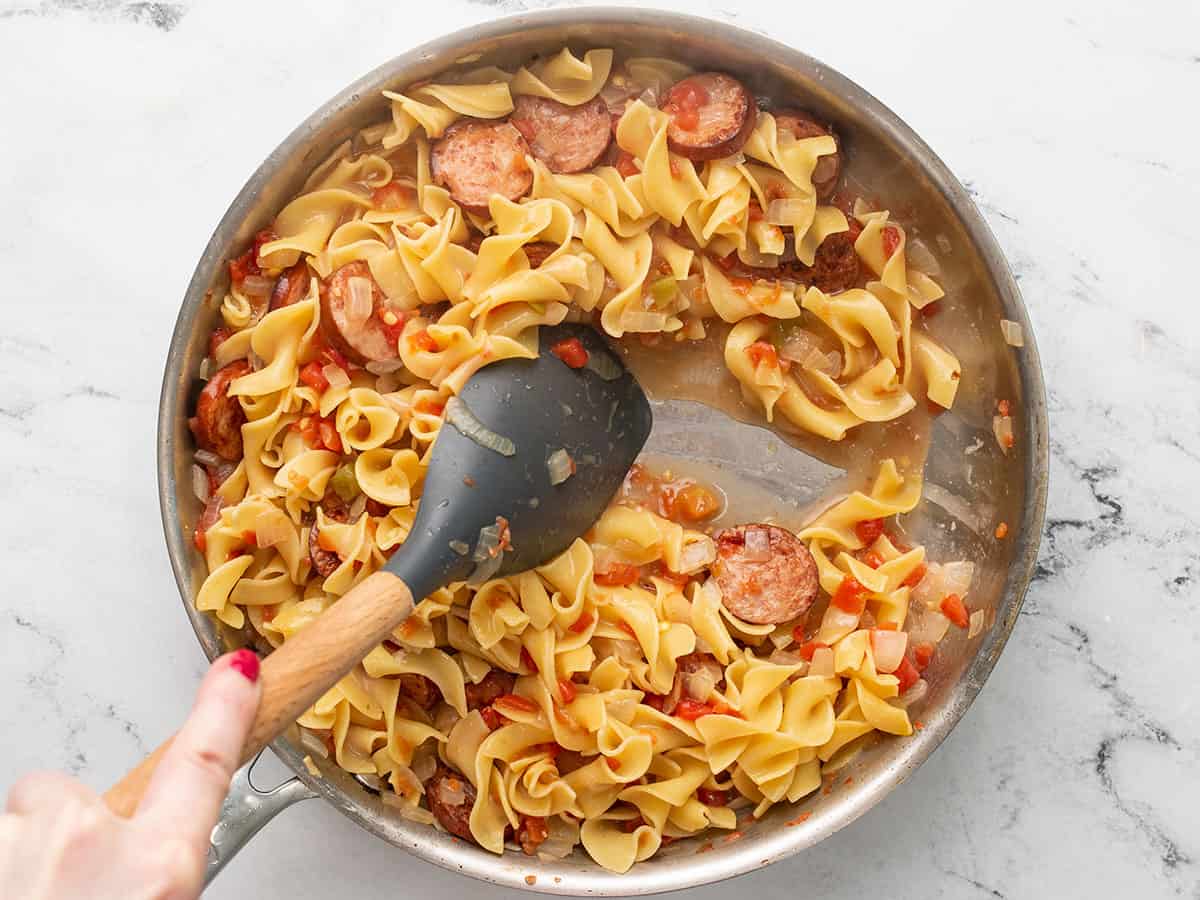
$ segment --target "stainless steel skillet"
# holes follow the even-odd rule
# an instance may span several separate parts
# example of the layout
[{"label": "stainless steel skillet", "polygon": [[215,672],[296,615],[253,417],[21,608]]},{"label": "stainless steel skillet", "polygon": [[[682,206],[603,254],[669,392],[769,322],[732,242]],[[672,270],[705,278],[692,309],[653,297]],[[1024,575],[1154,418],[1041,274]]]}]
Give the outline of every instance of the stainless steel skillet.
[{"label": "stainless steel skillet", "polygon": [[[1036,559],[1046,499],[1047,431],[1044,388],[1037,351],[1017,288],[996,242],[963,187],[920,138],[862,88],[812,58],[760,35],[709,20],[650,10],[596,8],[546,11],[509,17],[467,29],[409,51],[368,74],[318,109],[266,159],[228,208],[196,267],[181,308],[166,360],[157,435],[159,494],[167,547],[186,613],[206,654],[215,658],[234,639],[192,605],[204,568],[189,539],[200,509],[189,488],[193,448],[186,426],[200,364],[226,282],[225,263],[295,193],[312,167],[359,128],[388,115],[380,90],[401,88],[458,64],[518,64],[538,51],[612,46],[622,55],[660,55],[735,72],[758,93],[810,108],[832,121],[847,141],[850,172],[877,189],[889,208],[936,251],[950,300],[932,327],[961,358],[965,375],[953,413],[938,418],[927,468],[927,502],[905,523],[942,559],[969,558],[979,565],[971,601],[987,611],[989,627],[975,639],[948,638],[919,716],[925,727],[911,738],[879,741],[854,760],[852,785],[773,810],[735,841],[718,840],[702,854],[707,837],[674,843],[624,877],[603,871],[582,856],[546,863],[513,852],[499,858],[400,817],[360,784],[331,766],[317,779],[302,765],[306,750],[283,738],[271,746],[297,777],[268,796],[252,789],[244,773],[236,781],[214,836],[213,872],[277,812],[302,798],[322,797],[370,832],[437,865],[506,887],[562,894],[629,895],[671,890],[718,881],[778,861],[820,841],[865,812],[920,765],[953,728],[983,686],[1016,620]],[[778,494],[790,490],[787,466],[746,453],[737,428],[720,419],[695,421],[680,415],[671,446]],[[1018,444],[1005,456],[991,437],[991,419],[998,397],[1012,402]],[[998,322],[1004,317],[1022,325],[1026,345],[1018,350],[1004,343]],[[1010,530],[1006,540],[995,540],[991,527],[1003,520]]]}]

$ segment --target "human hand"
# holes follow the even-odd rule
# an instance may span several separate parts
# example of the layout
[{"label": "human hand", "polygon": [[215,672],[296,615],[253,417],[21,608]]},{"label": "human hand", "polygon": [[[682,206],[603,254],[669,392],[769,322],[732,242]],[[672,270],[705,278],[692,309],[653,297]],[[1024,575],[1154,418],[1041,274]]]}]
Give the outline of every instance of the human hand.
[{"label": "human hand", "polygon": [[186,900],[197,897],[202,887],[210,836],[260,699],[259,660],[251,650],[239,650],[215,661],[203,681],[189,717],[164,754],[132,819],[122,819],[111,812],[97,793],[61,772],[37,772],[24,776],[11,788],[0,824],[0,895],[8,900]]}]

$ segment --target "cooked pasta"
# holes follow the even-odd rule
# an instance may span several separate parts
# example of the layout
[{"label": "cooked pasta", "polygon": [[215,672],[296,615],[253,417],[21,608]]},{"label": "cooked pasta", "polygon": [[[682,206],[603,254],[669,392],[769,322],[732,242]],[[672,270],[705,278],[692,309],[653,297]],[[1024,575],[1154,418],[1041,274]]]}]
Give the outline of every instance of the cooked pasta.
[{"label": "cooked pasta", "polygon": [[[392,114],[337,150],[235,261],[195,418],[198,491],[208,503],[194,536],[209,571],[194,602],[264,650],[282,645],[386,561],[412,528],[428,459],[449,402],[482,365],[535,355],[537,327],[587,319],[616,339],[659,346],[703,342],[765,421],[833,442],[926,406],[951,407],[961,372],[957,357],[922,328],[922,313],[943,291],[906,256],[906,230],[887,213],[835,192],[842,154],[833,132],[801,114],[762,112],[736,79],[649,57],[620,61],[606,48],[576,56],[566,49],[511,72],[480,68],[386,94]],[[871,480],[793,533],[768,523],[717,529],[722,509],[706,486],[635,467],[623,491],[586,536],[539,569],[473,586],[457,582],[419,600],[412,616],[299,719],[307,744],[384,795],[401,816],[441,827],[498,854],[513,840],[527,852],[562,856],[578,845],[601,866],[621,873],[674,839],[738,825],[738,812],[801,800],[875,735],[911,735],[907,703],[948,624],[965,625],[963,568],[938,567],[886,525],[921,502],[920,470],[882,459]]]}]

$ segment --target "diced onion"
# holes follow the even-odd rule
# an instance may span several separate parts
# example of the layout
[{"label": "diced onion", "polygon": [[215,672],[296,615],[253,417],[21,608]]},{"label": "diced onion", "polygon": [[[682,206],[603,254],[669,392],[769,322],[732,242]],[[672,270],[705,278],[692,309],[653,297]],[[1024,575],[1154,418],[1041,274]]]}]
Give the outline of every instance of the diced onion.
[{"label": "diced onion", "polygon": [[795,652],[782,649],[775,649],[768,658],[768,662],[778,665],[787,666],[795,666],[797,665],[802,667],[802,673],[807,670],[808,662]]},{"label": "diced onion", "polygon": [[794,636],[793,629],[785,626],[779,626],[769,635],[769,639],[775,648],[780,649],[787,647],[794,642]]},{"label": "diced onion", "polygon": [[322,374],[329,384],[330,388],[340,388],[349,386],[351,381],[347,372],[339,366],[332,364],[327,364],[322,369]]},{"label": "diced onion", "polygon": [[210,357],[205,357],[202,361],[199,368],[198,377],[202,380],[206,381],[211,377],[214,360]]},{"label": "diced onion", "polygon": [[321,771],[313,759],[311,755],[306,755],[302,761],[309,774],[315,778],[322,778],[322,774]]},{"label": "diced onion", "polygon": [[[435,773],[438,760],[435,752],[425,749],[430,744],[423,744],[414,754],[410,768],[417,779],[423,782],[429,778]],[[438,728],[442,733],[448,735],[450,728]],[[446,707],[443,703],[444,708],[449,708],[457,722],[457,715],[452,708]]]},{"label": "diced onion", "polygon": [[451,540],[448,543],[450,549],[461,556],[466,556],[470,551],[469,545],[460,540]]},{"label": "diced onion", "polygon": [[268,296],[272,293],[274,286],[274,282],[269,278],[259,275],[247,275],[241,283],[241,292],[249,297],[263,297]]},{"label": "diced onion", "polygon": [[994,415],[993,420],[993,433],[997,442],[1003,453],[1007,455],[1010,451],[1015,442],[1013,427],[1011,416]]},{"label": "diced onion", "polygon": [[767,562],[771,557],[769,532],[764,528],[748,526],[745,530],[744,552],[741,557],[748,562]]},{"label": "diced onion", "polygon": [[1005,319],[1000,319],[1000,327],[1005,341],[1009,346],[1018,347],[1023,347],[1024,343],[1023,330],[1020,324],[1014,321]]},{"label": "diced onion", "polygon": [[824,640],[820,635],[835,636],[835,639],[850,633],[858,627],[860,618],[857,614],[846,611],[831,603],[827,608],[821,623],[819,631],[819,639]]},{"label": "diced onion", "polygon": [[892,673],[901,665],[907,647],[908,635],[903,631],[873,630],[871,634],[871,642],[874,655],[876,668],[879,672]]},{"label": "diced onion", "polygon": [[677,673],[673,681],[671,689],[663,698],[662,707],[661,711],[666,715],[672,715],[682,695],[684,679],[681,673]]},{"label": "diced onion", "polygon": [[404,367],[402,360],[398,358],[393,360],[375,361],[373,360],[366,363],[364,368],[369,372],[377,376],[389,374],[399,371]]},{"label": "diced onion", "polygon": [[725,163],[732,166],[737,166],[745,164],[746,158],[744,152],[739,151],[723,159]]},{"label": "diced onion", "polygon": [[537,849],[537,857],[544,861],[563,859],[570,855],[574,847],[579,841],[580,828],[577,823],[567,820],[560,816],[552,816],[547,819],[547,839],[540,844]]},{"label": "diced onion", "polygon": [[355,780],[369,790],[378,794],[383,792],[384,784],[378,775],[370,773],[359,773],[354,776]]},{"label": "diced onion", "polygon": [[702,536],[702,538],[685,546],[682,551],[679,558],[680,572],[686,574],[690,574],[713,562],[716,557],[716,547],[714,541],[709,536]]},{"label": "diced onion", "polygon": [[481,446],[507,457],[515,456],[515,445],[511,439],[493,432],[480,422],[464,401],[453,395],[447,403],[445,409],[445,420],[462,434]]},{"label": "diced onion", "polygon": [[207,503],[211,496],[210,489],[210,482],[206,472],[199,464],[193,464],[191,468],[191,472],[193,492],[197,499],[202,503]]},{"label": "diced onion", "polygon": [[558,485],[570,478],[573,473],[574,464],[570,456],[565,449],[561,448],[552,453],[547,460],[547,468],[551,485]]},{"label": "diced onion", "polygon": [[907,623],[907,628],[910,640],[914,643],[938,643],[944,638],[950,626],[949,619],[935,608],[929,608],[916,603],[910,609],[910,617]]},{"label": "diced onion", "polygon": [[810,214],[811,206],[804,198],[778,198],[770,201],[767,208],[764,212],[765,221],[769,224],[780,226],[790,226],[794,227],[806,221]]},{"label": "diced onion", "polygon": [[940,251],[944,254],[949,254],[952,250],[952,244],[948,237],[942,233],[936,235],[935,240],[938,245]]},{"label": "diced onion", "polygon": [[694,671],[685,673],[683,677],[683,690],[691,699],[701,702],[706,702],[720,679],[719,668],[716,673],[706,665]]},{"label": "diced onion", "polygon": [[194,461],[202,466],[217,467],[222,463],[222,458],[210,450],[200,449],[194,452]]},{"label": "diced onion", "polygon": [[912,591],[912,599],[927,606],[935,608],[946,595],[953,593],[965,598],[970,588],[975,568],[974,563],[969,561],[956,561],[944,564],[932,563],[928,564],[925,575]]},{"label": "diced onion", "polygon": [[482,562],[499,557],[502,553],[501,546],[501,530],[498,524],[481,527],[472,557],[475,562]]},{"label": "diced onion", "polygon": [[969,622],[968,638],[974,638],[983,631],[985,615],[984,610],[978,609],[970,613]]},{"label": "diced onion", "polygon": [[639,333],[654,333],[663,331],[666,325],[668,317],[666,313],[655,311],[644,311],[626,307],[620,318],[620,325],[624,331]]},{"label": "diced onion", "polygon": [[287,516],[279,514],[279,510],[272,510],[261,513],[256,517],[254,529],[256,542],[259,547],[271,547],[286,543],[297,535]]},{"label": "diced onion", "polygon": [[832,648],[822,647],[815,650],[809,668],[809,675],[819,677],[831,677],[835,675],[834,654]]},{"label": "diced onion", "polygon": [[941,273],[940,264],[923,240],[909,235],[906,240],[905,251],[908,263],[914,268],[932,277],[936,277]]},{"label": "diced onion", "polygon": [[348,292],[348,301],[345,307],[346,318],[352,324],[361,324],[371,317],[374,310],[372,281],[364,277],[352,277],[347,280]]},{"label": "diced onion", "polygon": [[645,88],[645,90],[636,98],[649,107],[654,108],[658,108],[658,98],[656,89],[652,86]]}]

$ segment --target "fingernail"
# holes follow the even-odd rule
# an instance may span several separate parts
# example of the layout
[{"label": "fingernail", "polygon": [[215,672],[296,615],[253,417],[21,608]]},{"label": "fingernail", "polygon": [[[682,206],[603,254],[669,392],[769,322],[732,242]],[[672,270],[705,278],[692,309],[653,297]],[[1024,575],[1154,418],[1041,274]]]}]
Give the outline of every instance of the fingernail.
[{"label": "fingernail", "polygon": [[259,657],[250,649],[242,648],[231,654],[229,660],[229,665],[236,670],[252,683],[256,682],[259,676],[260,666]]}]

